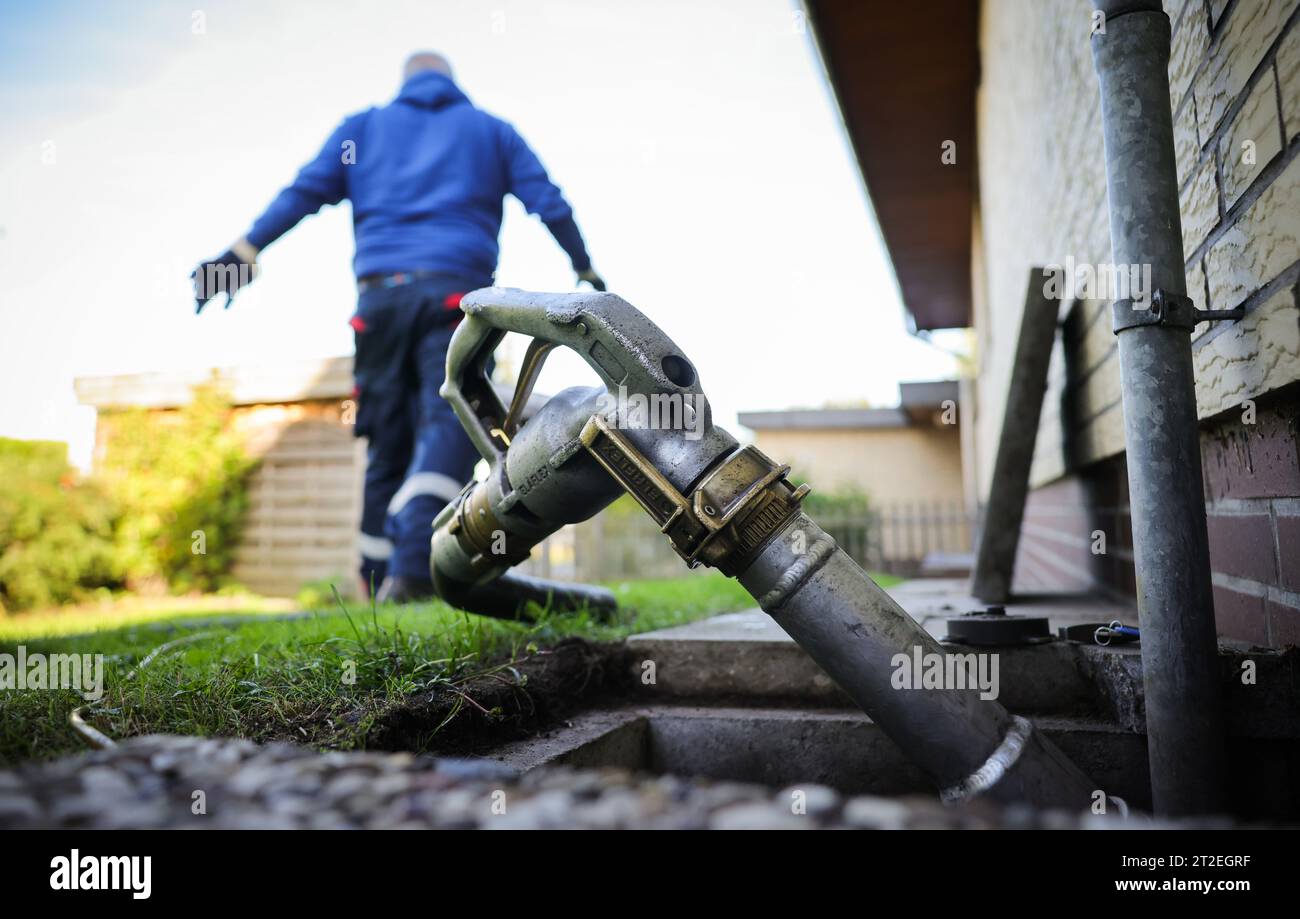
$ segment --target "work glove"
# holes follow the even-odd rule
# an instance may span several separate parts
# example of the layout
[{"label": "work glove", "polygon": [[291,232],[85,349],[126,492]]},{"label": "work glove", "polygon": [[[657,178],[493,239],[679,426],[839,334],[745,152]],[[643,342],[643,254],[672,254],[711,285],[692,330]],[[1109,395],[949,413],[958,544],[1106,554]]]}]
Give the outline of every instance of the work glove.
[{"label": "work glove", "polygon": [[196,304],[195,313],[200,314],[207,303],[221,293],[226,293],[227,299],[224,308],[228,309],[237,291],[252,281],[257,275],[256,255],[258,251],[244,240],[240,240],[218,257],[200,263],[191,274]]},{"label": "work glove", "polygon": [[588,269],[578,272],[577,276],[579,282],[584,281],[590,284],[594,290],[602,292],[606,291],[606,284],[599,274],[589,267]]}]

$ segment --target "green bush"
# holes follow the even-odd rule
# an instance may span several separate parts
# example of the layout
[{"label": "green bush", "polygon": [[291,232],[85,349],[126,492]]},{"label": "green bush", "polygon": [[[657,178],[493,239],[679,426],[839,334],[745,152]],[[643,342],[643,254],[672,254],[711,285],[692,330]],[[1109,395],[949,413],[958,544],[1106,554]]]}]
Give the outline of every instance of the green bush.
[{"label": "green bush", "polygon": [[819,488],[816,478],[796,469],[789,474],[788,478],[791,483],[796,484],[809,483],[813,489],[803,502],[803,509],[815,518],[819,514],[846,515],[868,515],[873,510],[873,503],[868,493],[855,485],[845,484],[832,488]]},{"label": "green bush", "polygon": [[83,481],[68,464],[65,444],[0,438],[0,612],[73,601],[92,589],[165,585],[176,590],[224,588],[247,510],[247,478],[253,464],[230,426],[230,403],[218,389],[206,386],[196,388],[191,403],[162,415],[135,408],[112,416],[103,464],[93,479]]},{"label": "green bush", "polygon": [[247,479],[253,465],[240,438],[230,430],[230,401],[218,388],[209,385],[195,388],[193,399],[182,408],[162,416],[133,408],[114,417],[100,474],[120,513],[117,529],[118,561],[132,587],[160,581],[177,590],[218,588],[226,583],[248,506]]},{"label": "green bush", "polygon": [[0,552],[0,612],[61,603],[79,598],[90,588],[119,586],[123,577],[113,542],[116,518],[112,503],[97,483],[82,481],[68,465],[66,444],[50,442],[0,439]]}]

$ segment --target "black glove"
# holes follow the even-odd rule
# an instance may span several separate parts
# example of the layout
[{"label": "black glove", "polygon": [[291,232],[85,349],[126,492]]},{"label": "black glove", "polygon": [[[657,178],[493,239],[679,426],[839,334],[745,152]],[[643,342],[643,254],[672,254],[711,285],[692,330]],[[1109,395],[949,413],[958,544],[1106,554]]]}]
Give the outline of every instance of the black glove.
[{"label": "black glove", "polygon": [[255,278],[255,266],[241,259],[232,249],[215,258],[202,262],[191,274],[196,304],[196,315],[201,313],[206,304],[221,292],[228,296],[224,307],[228,309],[237,291]]},{"label": "black glove", "polygon": [[585,281],[589,283],[594,290],[602,292],[606,291],[606,284],[599,274],[597,274],[593,269],[589,268],[579,272],[577,276],[579,281]]}]

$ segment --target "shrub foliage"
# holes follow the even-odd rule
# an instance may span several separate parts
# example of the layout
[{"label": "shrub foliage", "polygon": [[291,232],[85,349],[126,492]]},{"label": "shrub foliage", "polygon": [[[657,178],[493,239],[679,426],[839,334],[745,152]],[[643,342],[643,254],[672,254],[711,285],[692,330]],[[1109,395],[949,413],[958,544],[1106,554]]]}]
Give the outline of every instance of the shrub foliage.
[{"label": "shrub foliage", "polygon": [[0,473],[6,486],[0,492],[0,611],[69,602],[96,588],[168,586],[172,590],[213,589],[225,584],[247,508],[247,479],[253,465],[239,437],[230,429],[230,401],[214,386],[196,387],[192,401],[176,411],[158,414],[135,408],[111,416],[106,447],[95,476],[85,481],[68,466],[65,444],[0,439]]},{"label": "shrub foliage", "polygon": [[117,534],[120,562],[129,584],[136,587],[161,580],[174,589],[212,589],[221,586],[232,562],[247,508],[247,480],[252,464],[239,437],[230,430],[230,405],[227,397],[214,386],[196,387],[192,400],[177,411],[161,415],[134,408],[115,417],[99,474],[119,513]]},{"label": "shrub foliage", "polygon": [[0,611],[69,601],[89,588],[118,586],[122,579],[114,538],[116,515],[111,502],[98,483],[80,481],[68,464],[66,445],[59,443],[0,439],[0,548]]}]

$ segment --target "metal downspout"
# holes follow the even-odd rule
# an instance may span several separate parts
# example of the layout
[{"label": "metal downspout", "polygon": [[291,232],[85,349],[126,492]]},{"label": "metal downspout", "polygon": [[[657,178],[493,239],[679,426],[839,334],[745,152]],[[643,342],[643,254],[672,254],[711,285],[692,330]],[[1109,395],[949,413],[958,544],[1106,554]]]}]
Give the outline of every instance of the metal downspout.
[{"label": "metal downspout", "polygon": [[1149,759],[1153,801],[1157,813],[1172,816],[1223,811],[1225,784],[1225,732],[1212,593],[1190,334],[1196,320],[1186,294],[1181,224],[1168,78],[1171,26],[1158,0],[1093,0],[1105,23],[1094,27],[1091,45],[1100,85],[1113,261],[1117,275],[1123,266],[1150,267],[1150,291],[1131,292],[1134,301],[1116,300],[1114,317],[1118,341],[1143,664]]}]

